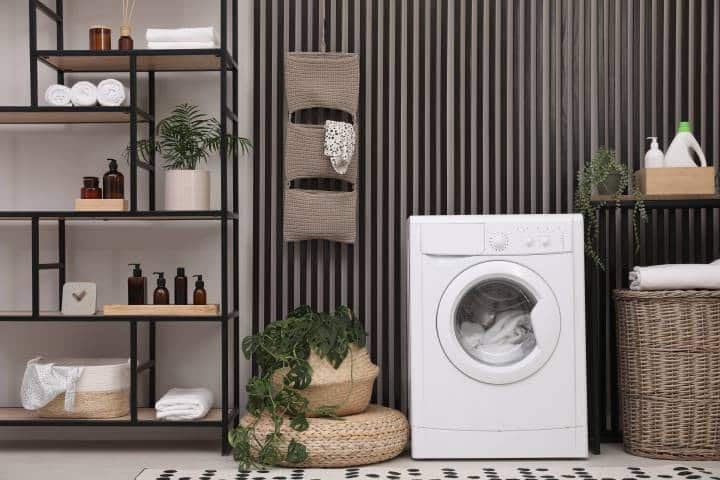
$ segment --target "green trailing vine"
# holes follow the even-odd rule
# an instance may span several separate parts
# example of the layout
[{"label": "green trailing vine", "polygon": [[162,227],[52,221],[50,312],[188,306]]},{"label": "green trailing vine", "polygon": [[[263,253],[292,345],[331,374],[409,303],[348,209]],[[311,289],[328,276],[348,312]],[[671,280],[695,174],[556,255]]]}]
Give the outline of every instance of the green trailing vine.
[{"label": "green trailing vine", "polygon": [[602,271],[606,267],[595,246],[599,236],[599,210],[607,202],[593,202],[592,196],[598,188],[608,185],[610,179],[617,179],[617,189],[608,193],[619,206],[620,196],[627,191],[634,197],[635,203],[632,215],[632,225],[635,248],[635,252],[639,251],[640,243],[640,225],[647,222],[647,215],[643,195],[634,183],[629,181],[632,176],[632,170],[627,166],[619,162],[613,150],[605,148],[600,148],[578,173],[578,183],[575,198],[575,209],[584,216],[585,241],[585,253]]},{"label": "green trailing vine", "polygon": [[[311,413],[325,418],[338,418],[335,414],[338,405],[323,406],[311,412],[306,399],[301,395],[301,391],[309,386],[312,380],[312,370],[308,361],[311,350],[337,369],[351,351],[350,344],[365,347],[366,330],[347,306],[340,306],[334,313],[318,313],[305,304],[291,312],[286,319],[273,322],[262,332],[245,338],[242,343],[242,350],[247,359],[254,358],[259,368],[259,374],[250,379],[246,387],[248,396],[247,410],[254,418],[250,425],[238,427],[229,432],[228,437],[236,461],[244,468],[274,465],[284,462],[291,464],[300,464],[309,456],[306,447],[295,439],[290,439],[285,455],[279,447],[283,439],[281,428],[287,419],[291,429],[301,433],[309,427],[307,415]],[[256,426],[265,415],[273,422],[273,431],[264,437],[257,435]],[[280,370],[280,375],[273,375]]]}]

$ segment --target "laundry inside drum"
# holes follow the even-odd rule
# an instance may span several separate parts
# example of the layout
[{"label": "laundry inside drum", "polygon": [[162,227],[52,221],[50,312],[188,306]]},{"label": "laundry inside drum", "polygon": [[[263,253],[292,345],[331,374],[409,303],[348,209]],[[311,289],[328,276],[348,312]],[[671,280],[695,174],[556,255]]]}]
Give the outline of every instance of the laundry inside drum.
[{"label": "laundry inside drum", "polygon": [[470,356],[483,363],[498,366],[514,364],[526,357],[536,346],[537,342],[531,319],[531,312],[537,301],[523,286],[511,281],[496,279],[480,282],[467,291],[460,300],[455,315],[455,332],[461,345]]}]

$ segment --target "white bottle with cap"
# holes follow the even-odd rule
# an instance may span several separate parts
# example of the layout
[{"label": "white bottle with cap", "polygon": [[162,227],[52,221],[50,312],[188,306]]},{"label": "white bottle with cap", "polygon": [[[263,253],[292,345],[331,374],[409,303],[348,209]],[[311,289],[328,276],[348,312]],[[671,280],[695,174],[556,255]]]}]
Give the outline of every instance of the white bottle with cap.
[{"label": "white bottle with cap", "polygon": [[647,137],[647,140],[652,140],[650,148],[645,155],[644,160],[644,168],[661,168],[665,166],[664,159],[665,158],[663,152],[659,149],[659,145],[656,137]]}]

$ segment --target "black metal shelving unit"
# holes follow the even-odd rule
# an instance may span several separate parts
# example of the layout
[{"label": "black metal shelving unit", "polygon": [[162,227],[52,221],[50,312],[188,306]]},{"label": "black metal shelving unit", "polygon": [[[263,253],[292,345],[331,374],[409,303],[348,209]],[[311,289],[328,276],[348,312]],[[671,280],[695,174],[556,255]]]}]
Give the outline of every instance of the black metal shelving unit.
[{"label": "black metal shelving unit", "polygon": [[[0,221],[30,222],[32,259],[32,309],[26,312],[0,312],[0,322],[123,322],[129,325],[130,364],[130,414],[123,418],[108,420],[40,419],[18,408],[0,408],[0,426],[94,426],[215,427],[220,429],[222,454],[228,454],[227,431],[237,424],[239,408],[239,349],[237,338],[239,329],[238,250],[239,229],[238,152],[227,153],[225,138],[220,149],[220,209],[216,211],[157,211],[155,204],[155,156],[146,163],[139,159],[136,150],[139,128],[146,127],[150,139],[155,136],[155,72],[218,72],[220,88],[220,130],[238,135],[238,11],[237,0],[220,0],[220,47],[213,49],[183,50],[140,50],[103,52],[64,49],[64,29],[63,0],[56,0],[55,10],[39,0],[29,0],[30,47],[29,51],[31,105],[0,107],[0,124],[128,124],[131,152],[129,160],[130,175],[129,212],[23,211],[0,211]],[[216,316],[96,316],[82,317],[64,316],[58,312],[40,311],[39,280],[41,270],[57,270],[59,303],[66,275],[66,232],[70,223],[83,221],[197,221],[214,222],[220,227],[221,287],[220,314]],[[155,420],[154,409],[138,407],[138,376],[147,374],[149,404],[155,403],[156,348],[156,322],[217,322],[221,331],[221,371],[222,381],[221,408],[214,410],[203,420],[188,422],[164,422]],[[56,70],[58,83],[64,83],[65,72],[123,72],[129,74],[130,100],[128,107],[46,107],[38,105],[38,70],[40,63]],[[39,262],[40,222],[56,223],[58,238],[57,261],[50,263]],[[56,24],[56,50],[38,50],[37,27],[38,13],[45,15]],[[148,359],[141,363],[138,358],[138,327],[145,324],[148,329]],[[147,210],[139,208],[138,169],[148,174]],[[139,73],[146,73],[148,105],[144,110],[138,105]],[[230,361],[233,365],[231,382]]]},{"label": "black metal shelving unit", "polygon": [[[612,251],[619,257],[618,262],[625,270],[609,264],[604,271],[588,261],[586,271],[586,280],[588,348],[588,363],[590,448],[593,453],[600,453],[600,443],[605,442],[622,442],[622,436],[620,415],[614,312],[612,289],[626,287],[628,262],[628,252],[632,245],[632,235],[629,224],[629,218],[636,204],[633,196],[621,196],[617,200],[610,196],[593,196],[593,204],[600,206],[598,251],[603,258],[609,259]],[[662,222],[662,216],[652,215],[653,211],[687,214],[693,210],[710,210],[720,208],[720,194],[710,195],[670,196],[645,196],[644,201],[651,222],[655,219]],[[650,241],[644,230],[641,234],[641,246],[648,243],[645,254],[647,261],[654,258],[663,263],[675,261],[664,257]]]}]

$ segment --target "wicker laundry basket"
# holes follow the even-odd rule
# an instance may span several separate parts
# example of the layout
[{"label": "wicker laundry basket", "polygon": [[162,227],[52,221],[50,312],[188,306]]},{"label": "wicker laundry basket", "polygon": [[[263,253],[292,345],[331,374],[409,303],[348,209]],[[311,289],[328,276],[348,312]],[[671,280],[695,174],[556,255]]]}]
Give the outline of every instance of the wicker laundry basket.
[{"label": "wicker laundry basket", "polygon": [[59,365],[78,366],[83,367],[83,372],[78,382],[75,398],[74,410],[70,412],[64,410],[65,395],[61,394],[44,407],[38,410],[38,416],[45,418],[105,419],[121,417],[129,414],[130,362],[126,359],[42,359]]},{"label": "wicker laundry basket", "polygon": [[[291,466],[310,467],[342,467],[373,464],[394,458],[404,451],[408,439],[409,429],[406,417],[399,411],[372,404],[364,413],[345,417],[341,420],[318,418],[309,419],[309,428],[302,432],[293,431],[286,420],[281,428],[282,438],[280,445],[281,452],[286,452],[288,443],[292,438],[306,446],[309,456],[303,464]],[[263,438],[274,430],[272,420],[265,415],[256,426],[256,436]],[[256,419],[248,414],[241,419],[240,426],[247,426]]]},{"label": "wicker laundry basket", "polygon": [[620,385],[625,449],[630,453],[647,457],[669,459],[720,460],[720,291],[647,291],[615,290]]},{"label": "wicker laundry basket", "polygon": [[[338,416],[352,415],[365,411],[368,407],[372,394],[373,387],[379,368],[371,362],[367,348],[358,348],[355,344],[351,344],[350,353],[336,370],[328,361],[319,357],[315,352],[311,351],[308,361],[312,370],[312,380],[308,387],[298,392],[309,401],[308,410],[313,410],[325,406],[338,406],[334,411]],[[273,381],[278,385],[283,372],[282,368],[273,377]]]}]

